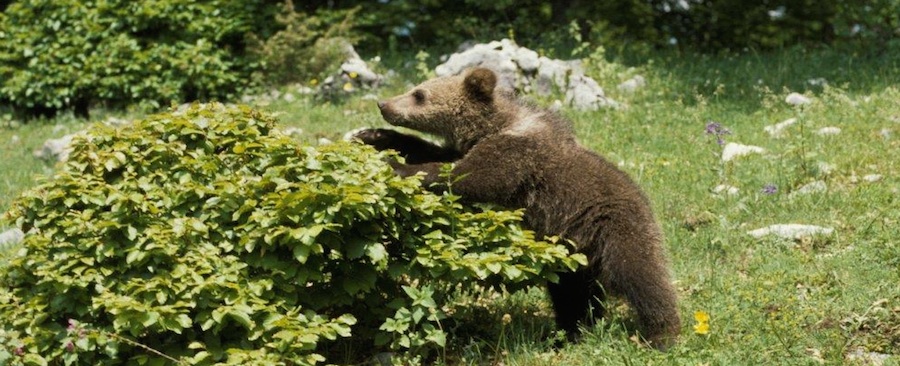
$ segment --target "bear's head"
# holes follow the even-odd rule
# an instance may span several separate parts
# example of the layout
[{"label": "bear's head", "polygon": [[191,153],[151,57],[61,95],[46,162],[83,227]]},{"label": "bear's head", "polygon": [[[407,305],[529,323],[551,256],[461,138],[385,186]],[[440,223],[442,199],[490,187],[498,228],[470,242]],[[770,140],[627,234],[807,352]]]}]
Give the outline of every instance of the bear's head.
[{"label": "bear's head", "polygon": [[432,134],[443,138],[461,150],[466,149],[482,138],[501,130],[507,121],[502,112],[507,101],[503,93],[497,90],[497,75],[491,70],[484,68],[473,68],[460,75],[441,77],[426,81],[404,94],[378,102],[378,106],[384,119],[390,124]]}]

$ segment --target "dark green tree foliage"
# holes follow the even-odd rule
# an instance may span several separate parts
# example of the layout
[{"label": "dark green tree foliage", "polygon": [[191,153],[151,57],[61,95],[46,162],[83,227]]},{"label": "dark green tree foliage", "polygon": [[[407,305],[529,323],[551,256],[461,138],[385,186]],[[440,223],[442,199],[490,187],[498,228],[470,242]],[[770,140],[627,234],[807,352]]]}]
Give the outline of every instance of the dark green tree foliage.
[{"label": "dark green tree foliage", "polygon": [[288,0],[282,7],[281,13],[275,16],[275,20],[281,29],[266,40],[252,36],[250,51],[260,62],[260,78],[264,84],[277,86],[299,82],[306,82],[313,78],[322,77],[327,74],[334,73],[348,56],[347,48],[351,48],[355,37],[351,30],[359,7],[343,11],[319,12],[313,16],[296,10],[292,0]]},{"label": "dark green tree foliage", "polygon": [[164,106],[171,101],[226,98],[246,86],[256,65],[254,59],[246,56],[245,35],[252,33],[265,37],[274,31],[273,18],[278,9],[276,1],[172,0],[125,1],[29,0],[13,2],[0,17],[0,101],[30,113],[53,114],[57,110],[74,108],[78,114],[86,115],[90,105],[99,103],[115,107],[141,102]]},{"label": "dark green tree foliage", "polygon": [[306,11],[362,6],[357,24],[372,38],[361,46],[377,49],[392,45],[383,40],[409,44],[414,48],[437,45],[450,50],[466,40],[487,40],[514,35],[521,45],[538,44],[558,46],[567,33],[567,26],[573,22],[579,25],[584,40],[594,42],[617,42],[621,44],[634,41],[668,47],[674,40],[678,47],[713,51],[751,47],[760,49],[781,47],[799,44],[826,44],[841,40],[874,40],[883,42],[900,36],[900,0],[775,0],[757,1],[723,0],[629,0],[603,1],[567,0],[539,1],[534,0],[512,1],[389,0],[376,2],[359,0],[310,0],[303,3]]},{"label": "dark green tree foliage", "polygon": [[422,189],[419,178],[398,178],[384,160],[387,156],[361,144],[339,143],[318,147],[302,146],[280,133],[271,117],[247,108],[208,104],[156,115],[122,128],[97,126],[78,139],[69,159],[54,176],[19,198],[3,219],[27,232],[21,251],[0,272],[0,365],[77,364],[95,365],[179,363],[205,365],[287,364],[312,365],[324,360],[322,349],[337,339],[351,339],[372,349],[373,344],[417,355],[444,344],[446,336],[440,326],[450,289],[506,286],[510,291],[556,278],[556,271],[574,269],[585,257],[570,256],[566,245],[536,240],[531,232],[520,229],[521,213],[462,206],[453,195],[437,196]]}]

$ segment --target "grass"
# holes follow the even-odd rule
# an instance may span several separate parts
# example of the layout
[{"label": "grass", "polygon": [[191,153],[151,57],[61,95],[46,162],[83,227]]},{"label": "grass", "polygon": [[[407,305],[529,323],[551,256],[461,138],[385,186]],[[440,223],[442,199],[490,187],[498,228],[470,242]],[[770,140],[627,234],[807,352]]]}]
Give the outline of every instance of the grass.
[{"label": "grass", "polygon": [[[709,56],[660,52],[643,59],[619,58],[622,64],[601,75],[601,83],[625,108],[592,112],[563,111],[574,121],[580,141],[626,169],[648,193],[665,232],[680,299],[684,327],[680,343],[665,354],[636,345],[633,320],[624,302],[612,300],[610,315],[578,343],[555,348],[552,320],[543,292],[537,289],[486,304],[484,313],[464,314],[451,335],[454,345],[437,361],[449,364],[558,365],[600,365],[867,364],[852,354],[892,355],[884,363],[900,365],[900,207],[900,50],[890,49],[875,52],[791,49],[773,53]],[[30,156],[46,139],[78,130],[84,123],[68,118],[0,128],[0,210],[6,210],[16,195],[34,184],[35,175],[52,173],[52,166]],[[304,129],[304,140],[335,139],[351,128],[383,125],[373,101],[357,96],[345,101],[325,102],[302,97],[291,103],[279,99],[262,107],[279,114],[284,124]],[[803,223],[835,228],[834,234],[795,240],[750,237],[746,231],[780,223]],[[703,130],[712,120],[731,130],[724,141],[763,147],[766,152],[723,163],[720,158],[722,147]],[[614,86],[634,73],[643,75],[649,84],[634,94],[619,94]],[[780,139],[770,136],[762,128],[790,118],[799,119]],[[402,91],[416,77],[409,75],[374,93],[382,97]],[[709,334],[694,333],[694,312],[709,313]],[[813,100],[801,108],[784,102],[789,92],[800,92]],[[828,187],[824,192],[797,195],[798,188],[819,180]],[[740,189],[736,195],[712,194],[712,188],[723,183]],[[814,132],[824,127],[839,127],[841,134],[822,137]],[[761,192],[767,184],[778,188],[774,195]],[[863,178],[873,173],[882,177],[872,183]],[[821,162],[833,167],[829,172],[819,168]],[[502,322],[503,314],[510,314],[510,323]],[[824,77],[827,87],[816,82]]]}]

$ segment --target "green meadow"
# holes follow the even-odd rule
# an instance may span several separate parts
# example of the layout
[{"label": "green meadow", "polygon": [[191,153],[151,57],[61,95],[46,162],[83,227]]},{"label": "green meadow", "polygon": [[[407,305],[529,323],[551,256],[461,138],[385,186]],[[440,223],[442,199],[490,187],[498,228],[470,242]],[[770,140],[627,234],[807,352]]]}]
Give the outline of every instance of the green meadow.
[{"label": "green meadow", "polygon": [[[700,55],[662,51],[633,55],[616,55],[588,66],[588,70],[621,107],[583,113],[563,106],[561,112],[573,121],[580,141],[626,170],[647,192],[666,235],[666,243],[679,295],[683,327],[679,343],[664,354],[638,345],[633,318],[624,300],[610,299],[607,317],[576,344],[557,344],[549,302],[541,289],[484,301],[482,313],[462,314],[459,328],[450,330],[449,348],[436,361],[446,365],[813,365],[827,364],[900,365],[900,48],[878,50],[791,49],[767,53]],[[280,88],[279,98],[257,98],[254,105],[277,115],[283,126],[301,128],[298,141],[311,144],[340,139],[344,132],[357,127],[384,126],[373,99],[400,93],[426,76],[401,66],[413,56],[383,62],[378,68],[401,70],[384,87],[328,100],[298,93],[296,86]],[[6,211],[19,194],[54,172],[54,164],[32,156],[45,140],[81,130],[89,123],[67,115],[48,120],[18,121],[0,111],[0,211]],[[816,225],[830,232],[788,238],[749,235],[750,231],[779,224]],[[755,152],[723,160],[723,152],[730,143],[756,147]],[[615,86],[636,75],[644,76],[647,84],[633,92],[620,91]],[[92,114],[93,122],[111,117],[136,118],[144,114],[100,111]],[[0,252],[0,263],[16,253],[16,245],[6,245]],[[535,103],[549,106],[559,96],[543,98],[529,96]],[[798,105],[787,102],[792,92],[803,96],[807,103]],[[777,134],[765,128],[793,119]]]}]

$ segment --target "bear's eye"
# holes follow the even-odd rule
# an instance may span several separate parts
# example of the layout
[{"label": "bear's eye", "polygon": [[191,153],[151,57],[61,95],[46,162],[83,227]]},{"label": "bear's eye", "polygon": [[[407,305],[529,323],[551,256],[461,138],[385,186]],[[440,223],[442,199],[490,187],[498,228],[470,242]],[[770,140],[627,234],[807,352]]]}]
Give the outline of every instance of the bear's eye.
[{"label": "bear's eye", "polygon": [[425,92],[422,90],[416,90],[412,93],[416,103],[419,104],[423,103],[425,100]]}]

